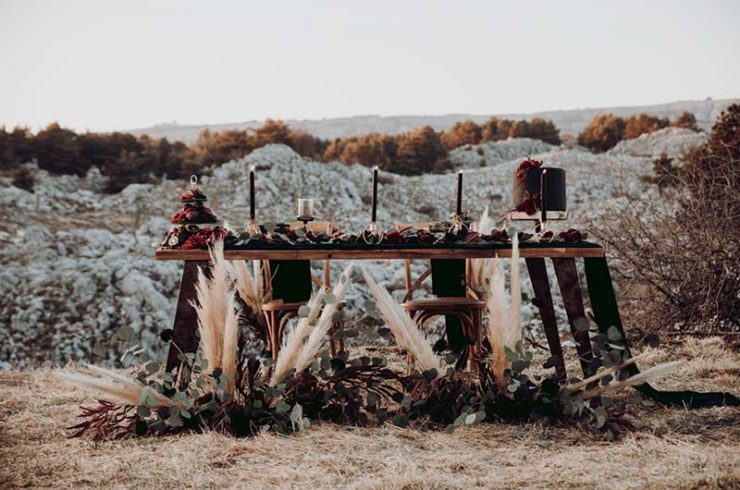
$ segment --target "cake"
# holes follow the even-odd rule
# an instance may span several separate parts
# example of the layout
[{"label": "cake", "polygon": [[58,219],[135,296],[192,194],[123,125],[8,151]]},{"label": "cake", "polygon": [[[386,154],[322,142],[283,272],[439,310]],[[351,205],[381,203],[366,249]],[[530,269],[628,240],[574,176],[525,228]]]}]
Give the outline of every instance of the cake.
[{"label": "cake", "polygon": [[171,223],[176,226],[169,232],[161,246],[186,249],[206,248],[214,243],[216,239],[224,239],[228,233],[221,226],[221,219],[206,205],[207,197],[199,188],[194,187],[184,192],[180,197],[180,202],[183,203],[183,208],[172,216]]},{"label": "cake", "polygon": [[515,211],[533,217],[541,210],[541,190],[543,171],[546,170],[544,183],[545,187],[545,203],[546,211],[553,212],[551,219],[564,215],[566,210],[566,187],[565,170],[551,167],[543,167],[542,162],[528,158],[520,163],[515,172],[512,196]]}]

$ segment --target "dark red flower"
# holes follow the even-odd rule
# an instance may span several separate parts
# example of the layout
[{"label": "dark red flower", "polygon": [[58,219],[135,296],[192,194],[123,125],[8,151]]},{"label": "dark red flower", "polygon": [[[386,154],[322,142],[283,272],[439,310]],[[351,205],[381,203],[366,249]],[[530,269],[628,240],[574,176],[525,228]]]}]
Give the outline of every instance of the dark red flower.
[{"label": "dark red flower", "polygon": [[227,231],[218,227],[213,228],[208,228],[200,229],[189,237],[181,247],[183,249],[205,249],[212,245],[219,239],[225,239],[227,235]]},{"label": "dark red flower", "polygon": [[174,224],[186,224],[191,223],[195,224],[200,223],[216,223],[219,219],[210,208],[200,205],[186,204],[183,209],[172,216],[171,222]]},{"label": "dark red flower", "polygon": [[502,242],[508,242],[509,240],[508,234],[506,230],[493,230],[491,234],[487,239],[489,240],[487,241]]},{"label": "dark red flower", "polygon": [[570,242],[583,241],[583,234],[578,230],[572,228],[566,231],[560,232],[559,237],[562,241]]},{"label": "dark red flower", "polygon": [[180,198],[180,202],[199,201],[197,200],[203,201],[207,200],[206,195],[198,188],[193,188],[183,193]]},{"label": "dark red flower", "polygon": [[395,232],[390,232],[386,234],[385,235],[385,241],[388,243],[393,243],[393,244],[401,242],[401,233],[397,231],[393,231]]},{"label": "dark red flower", "polygon": [[542,162],[529,158],[527,158],[518,165],[515,172],[517,182],[521,182],[528,169],[533,168],[542,167]]},{"label": "dark red flower", "polygon": [[532,215],[536,213],[538,209],[538,195],[535,194],[525,199],[518,204],[516,208],[516,211],[524,212],[528,215]]}]

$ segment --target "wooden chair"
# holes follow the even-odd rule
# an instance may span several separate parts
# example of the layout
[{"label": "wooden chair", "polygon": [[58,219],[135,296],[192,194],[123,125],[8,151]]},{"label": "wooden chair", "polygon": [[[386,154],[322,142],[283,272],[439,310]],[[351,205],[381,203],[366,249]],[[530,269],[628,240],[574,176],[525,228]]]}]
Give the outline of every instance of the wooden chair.
[{"label": "wooden chair", "polygon": [[[425,270],[416,280],[412,281],[410,260],[404,260],[406,293],[403,299],[403,308],[408,312],[420,329],[429,320],[434,317],[441,316],[456,318],[460,323],[463,335],[469,339],[471,343],[466,349],[466,354],[468,369],[477,371],[477,360],[481,357],[482,347],[482,330],[483,312],[485,308],[485,302],[469,295],[461,296],[442,296],[419,299],[413,299],[413,294],[432,273],[431,267]],[[408,358],[409,364],[413,363],[413,357],[409,354]],[[467,292],[471,293],[470,288],[466,288]]]},{"label": "wooden chair", "polygon": [[[273,361],[277,358],[288,322],[297,316],[301,306],[307,304],[311,294],[311,284],[313,283],[327,291],[331,290],[330,260],[323,260],[323,278],[319,278],[310,274],[310,261],[262,261],[265,280],[268,286],[272,284],[281,267],[290,269],[288,273],[295,277],[290,277],[292,291],[288,292],[270,287],[271,297],[262,306],[266,327],[265,341],[267,349],[271,351]],[[335,322],[330,332],[330,349],[332,357],[344,349],[344,340],[341,334],[344,326],[342,322]],[[336,224],[328,222],[311,222],[307,227],[310,231],[333,233],[336,229]],[[291,223],[291,228],[303,227],[302,223]],[[339,308],[343,308],[345,303],[340,303]]]}]

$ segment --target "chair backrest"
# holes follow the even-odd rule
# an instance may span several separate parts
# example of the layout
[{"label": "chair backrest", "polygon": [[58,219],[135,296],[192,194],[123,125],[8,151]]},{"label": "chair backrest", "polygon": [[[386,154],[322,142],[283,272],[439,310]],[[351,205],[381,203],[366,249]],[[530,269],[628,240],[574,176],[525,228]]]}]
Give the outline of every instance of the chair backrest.
[{"label": "chair backrest", "polygon": [[467,296],[479,299],[476,293],[468,287],[468,274],[469,268],[466,260],[450,260],[446,259],[442,260],[434,259],[430,261],[430,266],[414,280],[411,274],[411,262],[407,258],[404,262],[405,281],[406,291],[403,300],[404,302],[412,299],[414,293],[424,282],[427,278],[432,277],[432,291],[434,295],[441,297],[456,297]]}]

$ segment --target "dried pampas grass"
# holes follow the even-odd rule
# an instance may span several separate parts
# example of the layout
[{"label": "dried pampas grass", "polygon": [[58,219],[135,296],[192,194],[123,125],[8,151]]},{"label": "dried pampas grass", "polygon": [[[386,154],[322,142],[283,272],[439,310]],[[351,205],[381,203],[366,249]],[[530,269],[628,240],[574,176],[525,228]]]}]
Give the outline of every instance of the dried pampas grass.
[{"label": "dried pampas grass", "polygon": [[87,364],[87,368],[100,377],[93,376],[73,369],[54,371],[55,377],[61,381],[75,387],[104,394],[124,403],[137,406],[140,402],[144,393],[156,401],[158,406],[171,407],[179,404],[173,399],[169,398],[149,387],[111,370]]},{"label": "dried pampas grass", "polygon": [[250,271],[247,262],[241,261],[235,261],[230,264],[230,271],[235,280],[235,288],[240,297],[249,308],[254,315],[259,314],[265,299],[264,281],[263,276],[261,262],[256,260],[252,262],[252,271]]},{"label": "dried pampas grass", "polygon": [[324,298],[323,292],[319,292],[312,295],[307,305],[310,310],[308,316],[299,318],[296,327],[284,336],[282,345],[279,351],[269,385],[274,386],[284,379],[287,375],[294,367],[299,356],[304,342],[321,310],[321,304]]},{"label": "dried pampas grass", "polygon": [[501,259],[491,259],[493,263],[493,273],[491,278],[486,306],[487,310],[488,323],[487,334],[491,349],[489,365],[500,388],[505,388],[506,383],[504,373],[509,366],[509,360],[506,354],[506,348],[514,350],[522,338],[521,321],[521,296],[519,274],[519,258],[518,239],[516,235],[512,238],[511,276],[511,304],[509,305],[506,297],[503,264]]},{"label": "dried pampas grass", "polygon": [[[474,292],[485,291],[486,279],[491,277],[493,273],[493,259],[469,259],[468,285]],[[473,230],[482,234],[490,234],[495,227],[495,221],[489,217],[489,211],[487,205],[478,222],[473,224]]]},{"label": "dried pampas grass", "polygon": [[349,282],[350,273],[355,264],[350,264],[344,271],[332,290],[334,301],[325,305],[317,321],[315,326],[311,331],[304,345],[299,354],[294,367],[297,373],[303,371],[319,353],[321,348],[328,339],[331,328],[334,322],[334,316],[344,295],[345,289]]},{"label": "dried pampas grass", "polygon": [[362,273],[365,280],[389,329],[390,329],[399,345],[414,356],[417,366],[423,371],[435,369],[439,377],[442,373],[440,359],[434,352],[427,338],[418,328],[413,320],[392,297],[386,289],[380,286],[366,270],[362,267]]},{"label": "dried pampas grass", "polygon": [[227,378],[227,390],[229,395],[233,394],[238,348],[238,315],[236,310],[229,272],[230,268],[223,255],[223,241],[219,240],[215,244],[210,253],[211,259],[211,279],[208,278],[203,270],[199,269],[196,287],[197,299],[193,304],[197,314],[200,340],[204,356],[208,363],[209,370],[220,368],[222,372]]},{"label": "dried pampas grass", "polygon": [[686,362],[680,359],[679,361],[673,361],[660,364],[645,370],[635,375],[620,381],[614,381],[604,386],[600,386],[588,391],[579,393],[573,398],[588,399],[603,395],[606,393],[620,391],[626,388],[642,384],[648,381],[665,375]]},{"label": "dried pampas grass", "polygon": [[276,361],[275,367],[269,383],[272,387],[278,384],[292,371],[299,373],[306,369],[319,353],[327,339],[334,321],[334,316],[344,295],[346,287],[349,282],[350,273],[354,265],[350,264],[344,271],[332,290],[333,301],[324,305],[322,310],[321,305],[327,296],[322,292],[314,294],[309,301],[308,306],[310,310],[308,316],[299,319],[298,323],[294,329],[286,335]]}]

